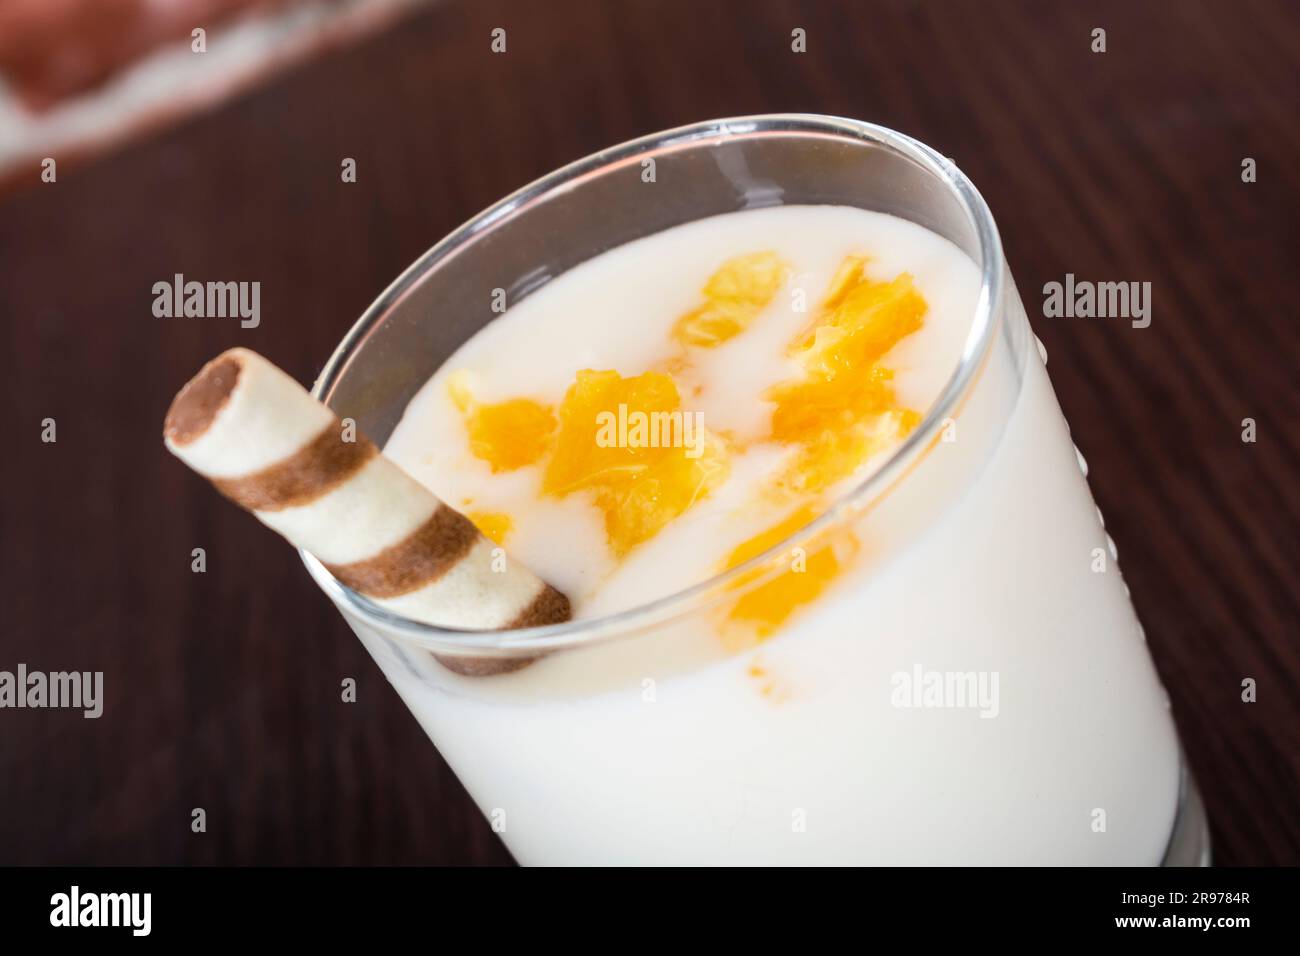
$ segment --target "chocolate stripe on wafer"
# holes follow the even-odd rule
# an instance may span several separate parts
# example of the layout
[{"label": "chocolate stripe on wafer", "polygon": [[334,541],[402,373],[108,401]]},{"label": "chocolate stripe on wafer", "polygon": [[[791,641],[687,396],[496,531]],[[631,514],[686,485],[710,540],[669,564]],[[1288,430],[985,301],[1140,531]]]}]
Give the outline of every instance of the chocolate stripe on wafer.
[{"label": "chocolate stripe on wafer", "polygon": [[273,511],[309,503],[337,486],[355,474],[378,450],[374,444],[362,436],[353,441],[344,440],[342,423],[336,420],[298,452],[281,462],[248,476],[230,479],[213,479],[213,484],[223,495],[250,511]]},{"label": "chocolate stripe on wafer", "polygon": [[515,629],[541,626],[568,621],[571,617],[571,606],[568,597],[548,584],[537,595],[521,613],[509,623],[506,629]]},{"label": "chocolate stripe on wafer", "polygon": [[352,589],[372,597],[389,598],[405,594],[435,582],[450,568],[463,559],[480,536],[476,527],[466,518],[445,505],[440,505],[429,519],[407,538],[369,559],[344,565],[325,565],[334,577]]},{"label": "chocolate stripe on wafer", "polygon": [[[345,442],[341,421],[289,376],[250,350],[232,349],[208,364],[176,397],[167,415],[163,436],[169,449],[228,496],[296,546],[313,554],[340,582],[393,613],[434,625],[466,630],[499,630],[559,623],[572,616],[567,598],[502,552],[461,515],[445,505],[362,436]],[[482,676],[517,669],[533,658],[453,656],[435,655],[457,673]]]},{"label": "chocolate stripe on wafer", "polygon": [[[508,624],[506,629],[513,629],[542,626],[564,622],[571,619],[571,606],[569,600],[564,594],[548,584],[544,584],[542,589],[515,619]],[[494,657],[471,656],[455,657],[449,655],[435,654],[435,658],[448,669],[460,675],[475,677],[490,676],[512,672],[527,666],[540,657]]]},{"label": "chocolate stripe on wafer", "polygon": [[475,656],[457,657],[435,654],[435,659],[449,670],[462,676],[475,677],[493,676],[519,670],[529,665],[539,658],[533,657],[491,657]]}]

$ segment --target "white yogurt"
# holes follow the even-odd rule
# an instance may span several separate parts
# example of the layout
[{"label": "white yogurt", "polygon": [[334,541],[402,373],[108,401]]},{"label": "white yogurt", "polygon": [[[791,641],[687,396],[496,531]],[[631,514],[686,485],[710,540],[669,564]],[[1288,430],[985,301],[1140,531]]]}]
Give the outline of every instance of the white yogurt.
[{"label": "white yogurt", "polygon": [[786,347],[809,322],[843,258],[858,252],[872,257],[866,274],[884,281],[909,271],[928,306],[924,325],[888,355],[900,400],[921,412],[932,403],[957,362],[981,284],[976,266],[949,242],[908,221],[850,207],[776,207],[715,217],[633,242],[581,265],[513,307],[460,348],[416,397],[386,444],[386,452],[452,506],[505,512],[515,519],[507,550],[570,596],[578,617],[598,616],[642,604],[711,577],[732,547],[785,516],[745,505],[788,457],[789,450],[766,442],[730,459],[731,475],[726,484],[619,562],[609,553],[599,512],[580,497],[560,500],[540,494],[541,467],[497,474],[470,453],[464,423],[446,388],[448,375],[467,369],[475,398],[485,403],[526,396],[557,406],[580,368],[613,369],[628,377],[652,369],[677,351],[670,333],[676,319],[701,301],[700,290],[712,272],[729,256],[771,249],[792,267],[792,277],[748,330],[716,348],[691,350],[694,369],[680,381],[684,394],[694,382],[704,386],[700,396],[683,396],[685,409],[699,413],[706,428],[755,439],[765,434],[773,406],[763,395],[771,386],[800,374]]},{"label": "white yogurt", "polygon": [[[1006,303],[1009,338],[998,342],[945,441],[854,525],[866,555],[767,642],[730,654],[718,639],[716,610],[701,610],[645,633],[553,654],[514,674],[474,679],[448,674],[431,656],[349,615],[356,631],[521,863],[533,863],[1155,864],[1172,829],[1180,767],[1176,736],[1118,569],[1106,552],[1106,539],[1042,363],[1026,353],[1027,323],[1013,287]],[[544,498],[537,467],[497,475],[469,453],[462,418],[446,395],[445,374],[469,368],[475,397],[486,402],[525,395],[556,404],[582,367],[637,374],[669,357],[671,322],[694,305],[709,274],[729,256],[771,248],[795,266],[796,275],[750,329],[696,363],[712,384],[695,404],[709,428],[760,433],[768,410],[761,393],[793,371],[783,347],[810,317],[793,309],[792,288],[804,287],[812,311],[843,256],[865,252],[873,279],[910,271],[929,307],[923,328],[887,355],[901,399],[923,412],[955,369],[979,292],[979,271],[955,246],[918,226],[880,214],[839,207],[784,207],[713,217],[621,247],[565,274],[514,307],[463,346],[413,401],[385,450],[446,501],[513,515],[508,551],[570,594],[581,617],[638,605],[709,577],[736,543],[781,518],[753,507],[751,492],[779,466],[782,450],[761,444],[735,461],[729,482],[620,562],[607,549],[601,515],[580,498]],[[936,678],[950,693],[928,699],[923,689]],[[975,700],[952,695],[967,673]]]}]

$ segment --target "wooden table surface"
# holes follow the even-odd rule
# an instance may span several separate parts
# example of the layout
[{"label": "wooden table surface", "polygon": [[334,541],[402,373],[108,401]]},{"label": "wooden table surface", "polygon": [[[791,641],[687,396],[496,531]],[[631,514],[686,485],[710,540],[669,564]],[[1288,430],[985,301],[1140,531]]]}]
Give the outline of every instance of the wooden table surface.
[{"label": "wooden table surface", "polygon": [[[308,382],[361,310],[417,255],[480,208],[556,166],[629,137],[700,119],[769,111],[813,111],[865,118],[912,134],[955,158],[987,197],[1112,536],[1211,816],[1216,858],[1222,864],[1300,864],[1300,618],[1296,576],[1300,474],[1295,214],[1300,205],[1299,15],[1281,3],[763,2],[437,2],[390,32],[313,61],[228,104],[0,200],[0,307],[5,423],[11,434],[3,472],[0,668],[104,670],[107,711],[98,721],[67,711],[0,710],[0,863],[507,863],[511,858],[342,620],[309,580],[295,556],[162,451],[159,427],[172,392],[208,357],[233,344],[259,349]],[[232,320],[154,319],[151,286],[174,275],[261,281],[261,327],[243,331]],[[1070,272],[1081,278],[1152,282],[1153,324],[1041,317],[1041,286]],[[340,183],[341,158],[357,158],[358,183]],[[340,680],[357,678],[359,702],[340,703]],[[507,54],[489,52],[489,31],[507,28]],[[207,573],[190,572],[190,550],[207,549]],[[807,30],[807,53],[790,52],[792,28]],[[1107,29],[1107,52],[1090,52],[1092,28]],[[45,417],[57,420],[57,443],[39,441]],[[194,807],[207,811],[207,833],[190,832]],[[1257,182],[1242,182],[1243,158],[1257,160]],[[1257,681],[1258,702],[1241,701],[1243,679]],[[1257,441],[1241,441],[1244,418],[1256,421]]]}]

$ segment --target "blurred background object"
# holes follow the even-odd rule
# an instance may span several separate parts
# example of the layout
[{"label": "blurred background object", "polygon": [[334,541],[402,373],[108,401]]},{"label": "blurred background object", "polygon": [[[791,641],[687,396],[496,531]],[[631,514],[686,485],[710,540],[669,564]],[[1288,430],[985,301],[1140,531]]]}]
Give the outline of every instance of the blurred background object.
[{"label": "blurred background object", "polygon": [[85,156],[146,127],[160,125],[187,112],[216,102],[301,58],[385,26],[402,13],[427,0],[0,0],[0,185],[16,180],[23,166],[54,152]]}]

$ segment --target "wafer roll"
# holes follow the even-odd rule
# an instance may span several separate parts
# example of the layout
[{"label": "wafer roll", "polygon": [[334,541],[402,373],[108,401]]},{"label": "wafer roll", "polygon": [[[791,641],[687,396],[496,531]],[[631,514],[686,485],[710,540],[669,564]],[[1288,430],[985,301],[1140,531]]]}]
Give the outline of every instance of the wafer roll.
[{"label": "wafer roll", "polygon": [[[314,555],[342,583],[398,615],[439,626],[479,630],[510,629],[569,620],[569,599],[516,562],[493,560],[496,546],[460,515],[386,457],[364,435],[346,433],[342,422],[287,374],[254,352],[236,347],[211,360],[175,397],[164,424],[165,445],[226,496],[298,547]],[[461,673],[496,673],[522,666],[528,659],[438,657],[447,667]]]}]

